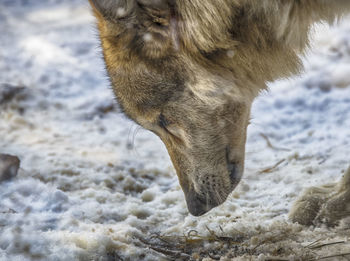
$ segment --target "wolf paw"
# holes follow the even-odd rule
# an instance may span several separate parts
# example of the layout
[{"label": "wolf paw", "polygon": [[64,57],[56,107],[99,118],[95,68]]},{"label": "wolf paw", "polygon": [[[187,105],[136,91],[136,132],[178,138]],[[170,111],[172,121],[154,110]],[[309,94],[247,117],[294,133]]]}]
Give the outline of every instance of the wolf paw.
[{"label": "wolf paw", "polygon": [[289,215],[289,217],[292,222],[296,222],[303,225],[316,225],[325,224],[328,226],[335,226],[342,219],[350,216],[350,168],[349,168],[339,183],[330,184],[319,187],[312,187],[306,190],[302,196],[294,203]]}]

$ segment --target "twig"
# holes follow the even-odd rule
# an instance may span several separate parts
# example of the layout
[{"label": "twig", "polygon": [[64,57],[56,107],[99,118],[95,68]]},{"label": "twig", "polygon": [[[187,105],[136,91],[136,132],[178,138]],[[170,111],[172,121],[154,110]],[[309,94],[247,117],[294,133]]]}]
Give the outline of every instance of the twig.
[{"label": "twig", "polygon": [[276,150],[285,151],[291,151],[290,149],[277,147],[273,145],[272,144],[269,139],[268,136],[262,133],[260,133],[260,136],[265,139],[266,142],[268,147]]},{"label": "twig", "polygon": [[327,158],[322,158],[324,159],[320,159],[322,160],[317,163],[320,165],[322,165],[325,161],[326,163]]},{"label": "twig", "polygon": [[268,167],[259,171],[259,174],[268,173],[272,172],[274,170],[281,164],[287,160],[283,159],[279,161],[274,165],[270,167]]},{"label": "twig", "polygon": [[9,207],[8,211],[0,212],[0,214],[17,214],[18,212],[10,208]]}]

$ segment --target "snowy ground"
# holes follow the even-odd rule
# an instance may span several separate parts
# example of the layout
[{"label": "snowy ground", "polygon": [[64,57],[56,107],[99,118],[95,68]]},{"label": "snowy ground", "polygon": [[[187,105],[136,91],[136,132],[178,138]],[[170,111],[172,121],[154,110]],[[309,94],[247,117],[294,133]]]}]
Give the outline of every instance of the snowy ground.
[{"label": "snowy ground", "polygon": [[[21,160],[21,171],[14,180],[0,184],[0,260],[144,260],[182,259],[210,257],[216,260],[218,256],[235,257],[239,260],[263,260],[271,258],[312,260],[321,257],[350,253],[350,222],[343,221],[337,228],[309,228],[290,223],[287,216],[292,203],[305,187],[338,181],[349,164],[350,144],[350,89],[342,88],[350,85],[350,18],[333,28],[317,27],[314,45],[316,49],[308,54],[305,73],[298,78],[272,84],[270,93],[264,93],[254,104],[247,146],[245,177],[226,203],[202,217],[189,216],[177,178],[164,146],[155,135],[139,128],[119,113],[106,79],[93,21],[86,0],[0,0],[0,90],[0,153],[16,154]],[[19,87],[11,99],[1,99],[1,91],[9,87]],[[327,260],[343,260],[339,255]],[[274,147],[268,146],[266,136]],[[321,246],[332,242],[339,242],[333,245]],[[266,169],[277,164],[276,168]]]}]

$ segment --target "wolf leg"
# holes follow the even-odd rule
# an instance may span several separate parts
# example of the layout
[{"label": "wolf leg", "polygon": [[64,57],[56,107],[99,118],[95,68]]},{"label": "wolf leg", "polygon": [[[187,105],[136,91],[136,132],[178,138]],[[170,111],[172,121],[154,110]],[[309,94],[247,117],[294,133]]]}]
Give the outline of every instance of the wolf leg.
[{"label": "wolf leg", "polygon": [[339,183],[331,184],[320,187],[314,187],[307,189],[304,193],[294,204],[289,214],[289,217],[292,222],[296,222],[303,225],[316,225],[325,224],[328,226],[335,226],[342,219],[350,216],[350,168],[349,168],[342,179]]}]

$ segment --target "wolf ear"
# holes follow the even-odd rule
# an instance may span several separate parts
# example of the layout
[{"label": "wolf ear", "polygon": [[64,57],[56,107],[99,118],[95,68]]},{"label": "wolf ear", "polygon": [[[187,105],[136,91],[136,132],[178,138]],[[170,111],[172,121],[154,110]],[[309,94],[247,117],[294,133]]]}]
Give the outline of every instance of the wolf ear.
[{"label": "wolf ear", "polygon": [[90,4],[94,10],[95,14],[100,15],[106,18],[106,19],[115,20],[120,19],[126,16],[131,12],[134,5],[135,0],[89,0]]}]

